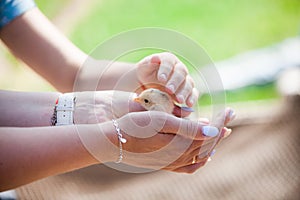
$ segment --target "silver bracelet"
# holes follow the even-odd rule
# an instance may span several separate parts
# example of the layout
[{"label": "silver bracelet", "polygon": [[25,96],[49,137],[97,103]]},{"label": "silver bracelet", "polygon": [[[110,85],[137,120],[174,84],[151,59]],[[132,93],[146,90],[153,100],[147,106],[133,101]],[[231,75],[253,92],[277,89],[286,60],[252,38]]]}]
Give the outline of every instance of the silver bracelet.
[{"label": "silver bracelet", "polygon": [[117,121],[113,119],[112,120],[113,124],[117,132],[118,139],[119,143],[119,157],[117,161],[115,162],[117,163],[121,163],[123,158],[123,151],[122,144],[124,144],[128,141],[124,138],[123,137],[123,136],[118,125]]}]

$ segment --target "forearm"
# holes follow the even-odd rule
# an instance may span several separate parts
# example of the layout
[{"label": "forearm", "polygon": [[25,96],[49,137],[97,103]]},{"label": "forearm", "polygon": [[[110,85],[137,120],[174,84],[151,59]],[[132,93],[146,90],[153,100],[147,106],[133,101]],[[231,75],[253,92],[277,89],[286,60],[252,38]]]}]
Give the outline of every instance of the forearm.
[{"label": "forearm", "polygon": [[2,40],[13,53],[17,57],[23,61],[39,74],[47,80],[55,87],[59,90],[64,92],[72,90],[75,77],[78,70],[88,56],[80,50],[74,45],[61,33],[53,25],[37,8],[35,8],[28,11],[24,14],[18,17],[2,29],[1,28],[0,36]]},{"label": "forearm", "polygon": [[78,91],[83,91],[106,90],[116,90],[132,92],[136,91],[140,84],[138,80],[137,75],[136,65],[132,63],[119,62],[115,62],[104,60],[96,60],[90,57],[80,70],[77,76],[76,83],[74,88]]},{"label": "forearm", "polygon": [[[78,70],[82,69],[84,70],[88,69],[87,73],[79,79],[81,86],[87,90],[91,90],[94,88],[90,88],[91,81],[100,81],[96,88],[97,90],[108,89],[113,89],[121,76],[128,73],[130,71],[131,75],[135,65],[127,63],[115,62],[107,69],[107,65],[111,61],[105,61],[87,62],[88,55],[83,52],[78,48],[66,37],[36,8],[33,8],[14,20],[0,31],[0,36],[2,40],[15,56],[19,58],[34,70],[48,81],[61,92],[68,92],[72,91]],[[123,88],[127,91],[132,91],[132,83],[136,86],[136,78],[130,75],[131,79],[127,79],[131,85],[126,84]]]},{"label": "forearm", "polygon": [[51,118],[53,114],[56,100],[59,97],[60,93],[54,92],[20,92],[4,91],[0,91],[0,126],[22,127],[45,126],[51,126]]},{"label": "forearm", "polygon": [[[107,146],[108,141],[106,136],[111,134],[99,130],[98,125],[85,125],[73,126],[49,127],[27,128],[0,128],[0,191],[17,187],[45,177],[62,173],[87,166],[112,160],[108,157],[114,155],[117,159],[117,151],[112,154]],[[103,156],[98,156],[96,160],[87,150],[84,146],[81,139],[80,134],[82,135],[87,134],[90,139],[96,143],[100,154]],[[104,130],[112,133],[113,128],[112,124],[107,124],[108,129]],[[112,134],[112,141],[117,144],[117,139],[116,135]]]}]

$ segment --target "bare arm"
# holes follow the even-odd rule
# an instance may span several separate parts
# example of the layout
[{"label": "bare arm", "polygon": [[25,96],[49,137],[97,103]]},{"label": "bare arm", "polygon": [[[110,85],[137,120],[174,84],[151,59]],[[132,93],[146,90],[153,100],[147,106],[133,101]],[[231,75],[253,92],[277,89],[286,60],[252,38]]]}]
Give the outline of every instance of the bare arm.
[{"label": "bare arm", "polygon": [[[0,32],[0,36],[2,40],[15,56],[23,61],[34,70],[48,81],[56,88],[60,91],[65,92],[72,91],[77,72],[84,63],[88,56],[78,48],[67,38],[40,12],[38,8],[33,8],[17,18],[3,28]],[[103,80],[104,84],[99,85],[98,90],[105,89],[112,89],[120,76],[129,70],[135,65],[126,63],[115,63],[113,67],[107,72]],[[97,61],[94,70],[99,72],[99,68],[104,70],[105,66],[109,62],[105,61]],[[97,81],[98,77],[94,77],[96,72],[92,71],[83,82],[87,81],[91,78]]]},{"label": "bare arm", "polygon": [[[75,125],[55,127],[46,127],[24,128],[0,127],[0,191],[17,187],[45,177],[55,175],[98,163],[112,162],[117,160],[119,152],[119,146],[115,128],[111,121],[99,124],[83,125]],[[201,157],[197,157],[204,141],[206,141],[205,145],[214,145],[214,140],[219,138],[211,135],[208,137],[201,124],[169,115],[161,112],[136,112],[130,113],[118,119],[118,123],[127,141],[123,146],[123,162],[132,166],[154,169],[163,169],[177,172],[192,173],[205,164],[209,156]],[[149,118],[149,114],[153,116],[159,120],[153,120]],[[216,135],[219,129],[213,128]],[[158,130],[159,131],[167,134],[158,134]],[[145,132],[142,137],[140,132]],[[209,151],[204,155],[210,155]],[[165,119],[165,123],[161,122]]]},{"label": "bare arm", "polygon": [[[94,164],[99,163],[100,162],[90,155],[81,142],[77,132],[78,126],[65,126],[63,127],[50,127],[28,128],[0,128],[0,191],[17,187],[45,177],[66,172]],[[102,151],[109,155],[110,152],[101,141],[105,141],[103,134],[99,132],[96,136],[100,138],[98,143],[101,148],[102,144]],[[95,125],[80,125],[85,128],[86,133],[94,134],[98,129],[94,127]],[[117,153],[113,156],[117,157]],[[102,159],[105,161],[106,157]]]},{"label": "bare arm", "polygon": [[53,92],[22,92],[4,91],[0,91],[0,126],[22,127],[45,126],[51,126],[51,118],[53,114],[54,110],[55,102],[58,97],[61,93]]},{"label": "bare arm", "polygon": [[33,8],[17,18],[3,28],[0,33],[1,38],[14,55],[22,60],[34,70],[45,78],[58,89],[62,91],[67,91],[71,89],[73,85],[74,78],[79,67],[84,62],[86,55],[76,47],[53,26],[52,24],[37,8]]}]

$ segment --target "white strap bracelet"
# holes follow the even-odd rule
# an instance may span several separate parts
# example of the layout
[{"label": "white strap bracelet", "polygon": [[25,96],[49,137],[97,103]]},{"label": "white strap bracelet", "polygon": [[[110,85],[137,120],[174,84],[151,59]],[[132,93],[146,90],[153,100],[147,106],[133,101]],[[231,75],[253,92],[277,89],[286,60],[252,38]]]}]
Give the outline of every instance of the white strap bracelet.
[{"label": "white strap bracelet", "polygon": [[56,111],[56,121],[55,126],[68,125],[74,124],[73,119],[73,115],[75,104],[75,97],[73,93],[64,93],[66,94],[62,94],[58,99],[58,101],[55,109]]}]

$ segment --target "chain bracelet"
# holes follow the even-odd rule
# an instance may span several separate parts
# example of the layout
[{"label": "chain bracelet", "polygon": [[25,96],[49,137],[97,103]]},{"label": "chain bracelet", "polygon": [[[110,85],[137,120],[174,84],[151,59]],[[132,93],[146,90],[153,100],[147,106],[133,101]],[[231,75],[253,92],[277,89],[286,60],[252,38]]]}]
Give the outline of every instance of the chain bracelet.
[{"label": "chain bracelet", "polygon": [[118,139],[119,143],[119,157],[117,161],[115,162],[117,163],[121,163],[123,158],[123,151],[122,144],[124,144],[128,141],[124,138],[123,137],[123,136],[121,132],[118,124],[116,120],[114,119],[112,119],[113,124],[117,132]]}]

